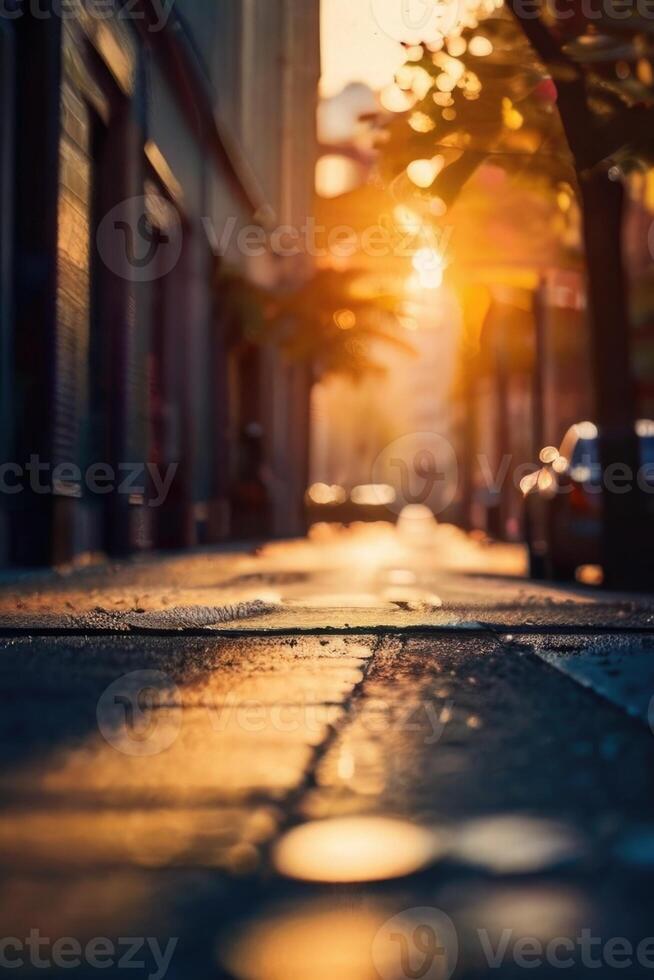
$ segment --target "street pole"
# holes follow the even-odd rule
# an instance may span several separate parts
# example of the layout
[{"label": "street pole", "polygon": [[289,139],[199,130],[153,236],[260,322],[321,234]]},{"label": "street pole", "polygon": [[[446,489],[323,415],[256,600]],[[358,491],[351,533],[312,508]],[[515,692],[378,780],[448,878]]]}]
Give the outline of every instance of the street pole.
[{"label": "street pole", "polygon": [[[587,269],[589,317],[591,332],[591,355],[595,385],[596,419],[599,430],[600,460],[604,481],[602,529],[602,553],[605,584],[611,587],[643,587],[652,583],[653,557],[649,545],[650,532],[643,494],[636,481],[640,463],[639,443],[635,430],[637,403],[631,361],[627,286],[622,255],[622,232],[625,192],[621,180],[614,180],[604,167],[580,174]],[[631,472],[631,490],[618,492],[606,487],[607,476]]]}]

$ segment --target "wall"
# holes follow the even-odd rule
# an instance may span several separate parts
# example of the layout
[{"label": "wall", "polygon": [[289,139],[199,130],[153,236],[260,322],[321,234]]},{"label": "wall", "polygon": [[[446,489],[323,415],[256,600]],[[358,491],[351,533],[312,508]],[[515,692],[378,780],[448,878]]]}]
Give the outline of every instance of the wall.
[{"label": "wall", "polygon": [[[229,535],[229,408],[228,341],[220,297],[214,292],[217,261],[230,261],[249,277],[254,271],[235,243],[238,230],[261,215],[302,214],[312,193],[315,100],[318,72],[318,2],[296,4],[287,0],[225,0],[219,4],[179,0],[167,29],[149,35],[146,21],[132,22],[93,16],[94,0],[63,21],[23,16],[0,33],[0,67],[3,101],[0,171],[2,200],[17,199],[16,248],[8,247],[13,224],[4,205],[0,246],[0,351],[2,450],[23,464],[36,454],[60,474],[48,493],[22,493],[12,502],[0,501],[0,560],[29,564],[64,563],[99,551],[123,556],[147,547],[187,547]],[[267,533],[294,533],[301,529],[301,500],[306,478],[307,371],[283,363],[271,349],[258,351],[261,416],[267,423],[265,468],[286,486],[276,494]],[[118,470],[124,463],[179,467],[166,503],[155,509],[152,483],[144,478],[123,494],[90,494],[84,478],[88,465],[102,462]],[[98,245],[105,216],[136,234],[141,218],[153,234],[164,238],[178,227],[181,254],[171,270],[157,251],[147,275],[126,257],[127,232]],[[270,283],[290,282],[305,270],[268,254],[258,266]],[[8,153],[10,113],[10,104],[24,121],[15,150]],[[222,232],[235,225],[225,255],[219,255]],[[308,53],[299,67],[294,61],[305,47]],[[147,11],[147,0],[136,0],[136,9]],[[14,528],[9,548],[5,527]],[[16,316],[10,310],[15,290]]]}]

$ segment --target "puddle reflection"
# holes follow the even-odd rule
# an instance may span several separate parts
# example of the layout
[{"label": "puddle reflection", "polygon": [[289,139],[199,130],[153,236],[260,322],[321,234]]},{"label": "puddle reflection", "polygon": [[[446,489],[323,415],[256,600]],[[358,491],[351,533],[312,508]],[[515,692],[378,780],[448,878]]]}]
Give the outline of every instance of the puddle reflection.
[{"label": "puddle reflection", "polygon": [[546,870],[582,857],[585,849],[577,834],[563,824],[525,816],[504,815],[483,819],[473,820],[464,825],[455,846],[455,855],[466,863],[500,874],[532,873]]},{"label": "puddle reflection", "polygon": [[317,821],[302,825],[289,831],[275,848],[274,859],[277,869],[286,876],[307,881],[337,883],[376,881],[401,877],[415,872],[430,864],[442,854],[443,846],[441,838],[435,831],[402,820],[380,817],[362,816]]},{"label": "puddle reflection", "polygon": [[218,956],[222,967],[239,980],[379,980],[371,954],[374,938],[388,916],[383,906],[367,905],[358,906],[346,905],[340,907],[325,900],[283,908],[250,924],[228,944],[219,943]]},{"label": "puddle reflection", "polygon": [[591,916],[586,904],[578,893],[558,887],[539,887],[525,889],[504,889],[490,893],[468,912],[479,924],[483,924],[493,933],[511,928],[516,936],[535,936],[543,942],[560,935],[567,936],[574,935]]}]

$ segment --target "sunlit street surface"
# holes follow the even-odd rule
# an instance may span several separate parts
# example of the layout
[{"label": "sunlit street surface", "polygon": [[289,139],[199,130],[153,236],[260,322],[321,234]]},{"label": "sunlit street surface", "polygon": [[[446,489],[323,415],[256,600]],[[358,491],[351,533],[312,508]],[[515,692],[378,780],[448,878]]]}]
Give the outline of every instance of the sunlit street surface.
[{"label": "sunlit street surface", "polygon": [[[631,958],[628,976],[648,975],[651,935],[649,888],[654,860],[654,821],[650,806],[654,753],[649,700],[653,691],[654,601],[633,595],[536,585],[525,579],[522,547],[491,544],[417,514],[392,525],[317,526],[306,540],[67,572],[12,582],[0,594],[3,765],[0,855],[7,872],[2,889],[3,928],[23,957],[22,975],[54,975],[76,957],[105,963],[105,976],[122,975],[121,958],[132,955],[142,976],[264,978],[389,978],[522,975],[526,964],[538,962],[548,977],[561,959],[575,976],[612,974],[614,960]],[[53,951],[53,938],[76,937]]]},{"label": "sunlit street surface", "polygon": [[435,980],[654,978],[654,4],[644,0],[0,0],[0,942],[0,978],[98,980]]}]

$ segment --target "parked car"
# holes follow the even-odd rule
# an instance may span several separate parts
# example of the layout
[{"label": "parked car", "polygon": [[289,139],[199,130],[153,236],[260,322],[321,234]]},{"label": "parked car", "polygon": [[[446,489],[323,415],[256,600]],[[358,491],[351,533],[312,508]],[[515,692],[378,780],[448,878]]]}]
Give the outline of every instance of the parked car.
[{"label": "parked car", "polygon": [[[603,486],[597,426],[591,422],[580,422],[569,428],[558,450],[554,447],[545,447],[539,456],[543,468],[521,480],[521,488],[525,497],[525,534],[529,551],[530,574],[536,578],[550,577],[560,580],[572,580],[581,565],[601,565],[601,522]],[[636,423],[643,478],[654,488],[654,420],[641,420]]]},{"label": "parked car", "polygon": [[383,484],[357,485],[349,490],[339,485],[330,485],[323,483],[316,483],[308,488],[304,499],[308,526],[318,523],[328,523],[349,524],[355,522],[396,522],[399,510],[394,507],[397,496],[395,489],[391,485]]}]

